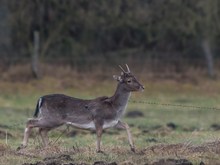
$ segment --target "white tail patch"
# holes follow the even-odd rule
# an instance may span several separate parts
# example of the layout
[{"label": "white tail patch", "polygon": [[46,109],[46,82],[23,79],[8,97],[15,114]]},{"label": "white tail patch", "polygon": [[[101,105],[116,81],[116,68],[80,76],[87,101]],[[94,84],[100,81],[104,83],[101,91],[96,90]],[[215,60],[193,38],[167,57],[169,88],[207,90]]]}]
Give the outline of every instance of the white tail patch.
[{"label": "white tail patch", "polygon": [[42,112],[41,111],[42,102],[43,102],[42,96],[39,100],[38,104],[39,110],[39,116]]},{"label": "white tail patch", "polygon": [[42,101],[42,97],[41,97],[38,102],[38,106],[41,107]]}]

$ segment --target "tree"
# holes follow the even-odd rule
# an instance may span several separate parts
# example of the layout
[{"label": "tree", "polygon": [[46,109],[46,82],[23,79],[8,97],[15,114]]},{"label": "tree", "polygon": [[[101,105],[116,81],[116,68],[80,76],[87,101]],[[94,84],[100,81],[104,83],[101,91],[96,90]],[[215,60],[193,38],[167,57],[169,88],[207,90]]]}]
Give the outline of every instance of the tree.
[{"label": "tree", "polygon": [[197,35],[201,38],[201,47],[203,48],[206,61],[207,64],[208,74],[211,78],[215,77],[214,66],[214,59],[213,61],[214,56],[212,51],[215,44],[216,38],[220,31],[220,23],[219,18],[220,20],[220,15],[219,10],[220,4],[218,0],[213,0],[209,2],[205,0],[203,0],[198,2],[197,6],[200,10],[200,16],[199,25],[198,29],[200,30],[200,34]]},{"label": "tree", "polygon": [[[82,0],[74,1],[68,0],[64,1],[54,0],[32,0],[34,1],[23,0],[19,1],[15,0],[7,1],[11,19],[10,26],[12,29],[11,38],[14,53],[7,56],[12,59],[19,56],[18,61],[22,59],[31,59],[33,50],[33,35],[34,31],[39,31],[41,41],[40,44],[39,59],[51,59],[56,60],[63,59],[69,62],[74,61],[73,64],[77,64],[77,60],[85,62],[88,59],[100,58],[107,59],[111,59],[128,58],[135,50],[137,55],[130,57],[135,59],[154,58],[161,62],[171,60],[170,65],[175,65],[176,61],[183,63],[182,59],[186,59],[193,65],[192,59],[206,60],[208,72],[211,77],[214,75],[214,62],[213,49],[220,33],[219,18],[220,16],[218,0],[209,1],[205,0],[154,0],[149,0],[145,1],[139,0],[135,1],[125,0],[99,1]],[[206,55],[202,55],[201,51]]]}]

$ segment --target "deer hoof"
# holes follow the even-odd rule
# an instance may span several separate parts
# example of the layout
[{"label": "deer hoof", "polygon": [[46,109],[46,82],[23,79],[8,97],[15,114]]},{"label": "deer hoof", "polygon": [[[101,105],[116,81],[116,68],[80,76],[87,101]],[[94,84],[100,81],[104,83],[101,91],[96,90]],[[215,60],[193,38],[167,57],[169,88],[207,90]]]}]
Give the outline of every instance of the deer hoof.
[{"label": "deer hoof", "polygon": [[105,154],[104,151],[99,150],[95,151],[98,153]]},{"label": "deer hoof", "polygon": [[131,151],[135,153],[136,152],[134,147],[131,147]]},{"label": "deer hoof", "polygon": [[17,148],[16,150],[18,151],[27,147],[28,146],[22,144],[18,147]]}]

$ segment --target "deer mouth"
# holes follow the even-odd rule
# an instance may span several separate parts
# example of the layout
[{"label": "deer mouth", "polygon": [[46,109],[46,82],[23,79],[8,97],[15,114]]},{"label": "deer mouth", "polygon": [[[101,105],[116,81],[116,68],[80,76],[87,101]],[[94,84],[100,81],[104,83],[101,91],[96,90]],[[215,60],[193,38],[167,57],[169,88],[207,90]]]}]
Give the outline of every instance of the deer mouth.
[{"label": "deer mouth", "polygon": [[139,91],[142,92],[144,91],[145,87],[141,85],[139,88]]}]

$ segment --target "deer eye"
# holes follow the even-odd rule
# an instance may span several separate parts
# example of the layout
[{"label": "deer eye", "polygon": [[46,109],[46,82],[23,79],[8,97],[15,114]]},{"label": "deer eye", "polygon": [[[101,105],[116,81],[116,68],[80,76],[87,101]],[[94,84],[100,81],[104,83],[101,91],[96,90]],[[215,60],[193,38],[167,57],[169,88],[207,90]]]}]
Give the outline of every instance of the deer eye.
[{"label": "deer eye", "polygon": [[133,81],[129,80],[128,79],[127,83],[131,83]]}]

